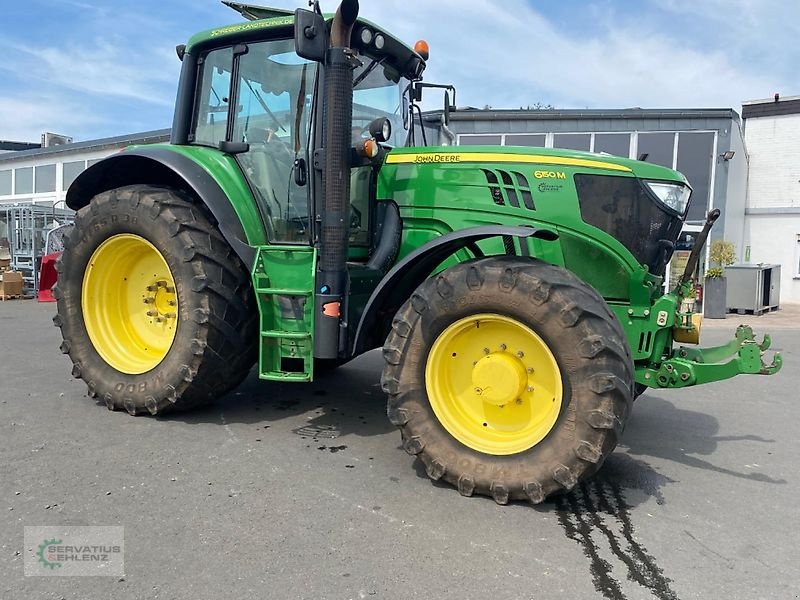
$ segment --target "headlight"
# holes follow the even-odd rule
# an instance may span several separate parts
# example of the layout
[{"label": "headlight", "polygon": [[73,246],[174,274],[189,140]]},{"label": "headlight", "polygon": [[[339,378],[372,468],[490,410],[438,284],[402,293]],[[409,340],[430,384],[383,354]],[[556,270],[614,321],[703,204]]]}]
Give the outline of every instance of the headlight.
[{"label": "headlight", "polygon": [[685,216],[688,206],[691,193],[691,189],[688,185],[653,181],[645,181],[645,183],[658,199],[663,204],[672,211],[678,213],[681,217]]}]

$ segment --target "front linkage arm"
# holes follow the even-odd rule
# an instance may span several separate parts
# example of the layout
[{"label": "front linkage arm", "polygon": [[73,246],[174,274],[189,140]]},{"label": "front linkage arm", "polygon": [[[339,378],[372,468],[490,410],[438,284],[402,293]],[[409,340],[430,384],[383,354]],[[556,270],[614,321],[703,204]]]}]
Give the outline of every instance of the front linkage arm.
[{"label": "front linkage arm", "polygon": [[724,345],[707,349],[680,347],[673,350],[669,359],[663,361],[658,368],[646,368],[637,370],[637,381],[650,387],[679,388],[727,379],[740,374],[756,374],[771,375],[777,373],[782,365],[782,358],[779,352],[775,354],[771,364],[764,363],[762,357],[771,344],[770,335],[766,335],[760,344],[756,341],[752,328],[741,324],[737,329],[734,339]]}]

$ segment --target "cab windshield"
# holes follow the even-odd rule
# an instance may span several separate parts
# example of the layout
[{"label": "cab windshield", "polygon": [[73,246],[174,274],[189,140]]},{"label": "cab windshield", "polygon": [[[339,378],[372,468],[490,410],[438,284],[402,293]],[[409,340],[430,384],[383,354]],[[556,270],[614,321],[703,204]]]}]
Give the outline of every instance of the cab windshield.
[{"label": "cab windshield", "polygon": [[354,71],[353,124],[354,137],[369,137],[368,128],[369,123],[379,117],[388,118],[392,124],[392,136],[386,143],[393,146],[405,146],[408,133],[406,126],[407,120],[403,118],[405,104],[403,96],[409,82],[379,59],[361,56],[362,64]]}]

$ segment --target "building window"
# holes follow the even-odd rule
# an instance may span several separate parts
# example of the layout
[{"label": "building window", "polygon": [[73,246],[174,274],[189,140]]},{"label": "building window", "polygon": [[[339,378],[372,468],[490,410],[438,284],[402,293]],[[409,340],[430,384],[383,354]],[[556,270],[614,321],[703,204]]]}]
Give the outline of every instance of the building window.
[{"label": "building window", "polygon": [[23,168],[19,168],[15,169],[15,195],[29,194],[33,193],[33,167],[27,167]]},{"label": "building window", "polygon": [[100,159],[91,159],[87,161],[87,168],[90,167],[104,159],[102,158],[98,158]]},{"label": "building window", "polygon": [[708,210],[715,136],[715,132],[680,132],[678,142],[677,164],[675,168],[686,177],[693,189],[691,203],[686,217],[686,221],[704,221]]},{"label": "building window", "polygon": [[505,145],[510,146],[541,147],[545,147],[546,143],[546,134],[506,134],[505,139]]},{"label": "building window", "polygon": [[670,168],[674,168],[674,155],[675,133],[639,133],[638,140],[637,158],[644,161]]},{"label": "building window", "polygon": [[589,151],[591,143],[591,134],[553,134],[553,147],[555,148],[585,151]]},{"label": "building window", "polygon": [[67,162],[63,163],[62,186],[62,190],[67,190],[72,183],[85,168],[85,161],[75,161],[73,162]]},{"label": "building window", "polygon": [[502,135],[459,135],[459,145],[502,145]]},{"label": "building window", "polygon": [[0,196],[6,195],[10,195],[12,192],[12,170],[2,170],[0,173]]},{"label": "building window", "polygon": [[605,134],[595,134],[594,152],[598,153],[602,152],[621,157],[628,158],[630,154],[630,134],[626,133],[609,133]]},{"label": "building window", "polygon": [[46,193],[55,191],[56,183],[56,164],[50,164],[35,167],[35,193]]}]

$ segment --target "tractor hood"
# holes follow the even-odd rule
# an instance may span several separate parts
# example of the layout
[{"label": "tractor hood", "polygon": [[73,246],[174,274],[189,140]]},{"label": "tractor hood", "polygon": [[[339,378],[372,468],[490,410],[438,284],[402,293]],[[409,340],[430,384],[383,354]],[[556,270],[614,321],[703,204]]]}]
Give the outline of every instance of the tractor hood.
[{"label": "tractor hood", "polygon": [[443,146],[445,147],[398,148],[391,151],[386,160],[387,164],[497,163],[525,164],[558,167],[597,169],[619,174],[623,173],[645,179],[676,182],[688,185],[686,178],[680,173],[671,169],[650,163],[611,155],[552,148],[534,148],[510,146]]}]

